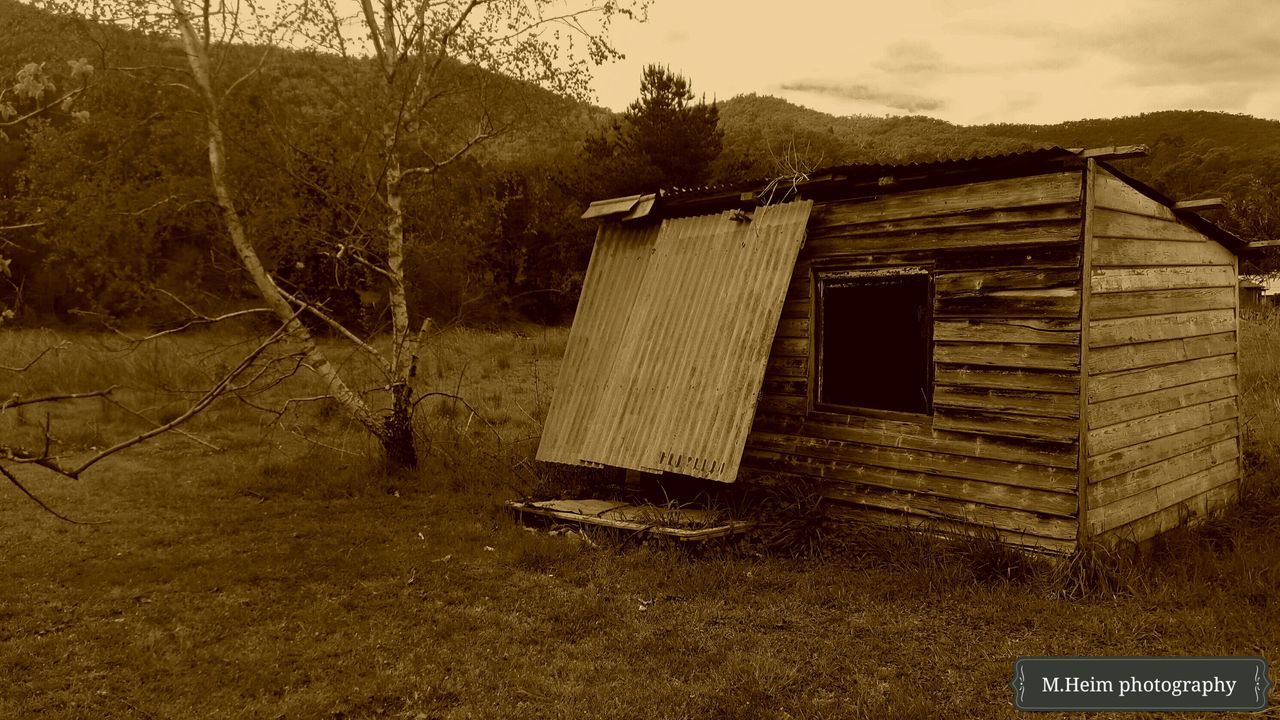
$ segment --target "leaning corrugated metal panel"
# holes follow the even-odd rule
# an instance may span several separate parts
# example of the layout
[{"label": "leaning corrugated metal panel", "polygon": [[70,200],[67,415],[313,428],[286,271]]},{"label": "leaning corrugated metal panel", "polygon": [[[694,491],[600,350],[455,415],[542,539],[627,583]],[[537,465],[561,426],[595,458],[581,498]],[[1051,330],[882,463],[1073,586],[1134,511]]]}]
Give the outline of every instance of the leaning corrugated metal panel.
[{"label": "leaning corrugated metal panel", "polygon": [[612,354],[612,365],[583,438],[580,461],[650,471],[667,471],[724,481],[734,481],[753,414],[770,347],[812,204],[808,201],[760,208],[751,222],[735,222],[729,213],[664,221],[619,344]]},{"label": "leaning corrugated metal panel", "polygon": [[553,401],[543,429],[537,456],[539,460],[576,464],[581,463],[581,449],[605,381],[609,375],[614,356],[627,326],[627,319],[644,275],[659,229],[657,225],[635,227],[607,224],[601,226],[588,268],[553,397]]}]

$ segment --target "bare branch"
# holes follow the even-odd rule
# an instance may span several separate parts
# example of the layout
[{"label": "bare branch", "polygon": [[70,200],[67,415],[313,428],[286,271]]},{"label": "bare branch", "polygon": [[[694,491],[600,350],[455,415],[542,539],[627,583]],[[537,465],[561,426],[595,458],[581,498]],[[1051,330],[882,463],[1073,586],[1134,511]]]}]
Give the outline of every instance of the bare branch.
[{"label": "bare branch", "polygon": [[228,97],[243,83],[260,72],[271,52],[275,47],[268,44],[255,67],[231,83],[222,94],[221,101],[225,102]]},{"label": "bare branch", "polygon": [[13,485],[46,512],[62,521],[72,524],[81,525],[93,525],[106,524],[103,522],[88,522],[78,521],[61,514],[54,510],[28,489],[7,469],[0,465],[0,475],[2,475]]},{"label": "bare branch", "polygon": [[279,292],[284,297],[299,308],[299,312],[308,312],[342,335],[364,352],[372,357],[384,374],[391,376],[391,367],[378,351],[339,322],[322,311],[313,304],[305,302],[294,296],[281,288]]},{"label": "bare branch", "polygon": [[461,158],[476,145],[494,137],[499,133],[493,131],[479,130],[448,158],[442,161],[436,161],[428,155],[431,165],[422,166],[405,169],[401,172],[401,178],[406,178],[415,175],[430,175],[453,163]]},{"label": "bare branch", "polygon": [[55,345],[47,347],[42,350],[32,359],[26,364],[20,367],[0,366],[0,370],[18,373],[24,372],[28,370],[47,354],[66,348],[70,343],[66,341],[62,341]]},{"label": "bare branch", "polygon": [[291,428],[285,428],[292,434],[311,444],[315,445],[322,448],[342,454],[360,457],[360,453],[356,453],[328,444],[316,440],[299,431],[298,425]]},{"label": "bare branch", "polygon": [[170,195],[139,210],[131,211],[121,211],[114,214],[125,216],[141,216],[162,205],[177,199],[176,195]]},{"label": "bare branch", "polygon": [[182,332],[192,327],[211,324],[234,318],[253,314],[272,313],[269,308],[254,308],[227,313],[214,317],[199,316],[178,327],[154,333],[137,340],[137,342],[145,342],[169,335]]},{"label": "bare branch", "polygon": [[253,364],[256,359],[272,345],[287,335],[292,319],[287,322],[244,358],[203,396],[185,412],[173,420],[149,431],[120,442],[88,459],[75,468],[62,472],[69,477],[77,478],[89,468],[107,457],[175,428],[193,417],[214,402],[237,376]]},{"label": "bare branch", "polygon": [[[157,427],[162,424],[110,397],[106,397],[106,401],[122,410]],[[220,452],[224,449],[179,428],[174,427],[173,431],[199,444],[216,451]]]},{"label": "bare branch", "polygon": [[114,385],[108,388],[89,392],[48,395],[25,399],[16,394],[0,404],[0,412],[10,409],[30,405],[55,402],[59,401],[100,397],[107,397],[118,387]]},{"label": "bare branch", "polygon": [[0,226],[0,232],[19,230],[40,227],[41,227],[47,224],[44,222],[34,222],[30,223],[7,226]]}]

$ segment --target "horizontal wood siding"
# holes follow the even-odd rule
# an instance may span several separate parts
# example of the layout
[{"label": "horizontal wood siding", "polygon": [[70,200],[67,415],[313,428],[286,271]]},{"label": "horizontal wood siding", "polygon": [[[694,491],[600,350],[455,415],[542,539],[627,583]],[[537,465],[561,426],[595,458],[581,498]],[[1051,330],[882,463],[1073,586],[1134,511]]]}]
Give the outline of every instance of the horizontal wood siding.
[{"label": "horizontal wood siding", "polygon": [[[1069,552],[1076,538],[1080,373],[1081,173],[1069,172],[894,194],[877,199],[830,203],[814,208],[805,247],[792,278],[743,464],[752,471],[818,480],[839,514],[880,523],[965,532],[977,525],[996,529],[1007,542],[1058,552]],[[885,416],[872,412],[847,414],[810,409],[812,270],[824,267],[880,267],[928,265],[934,277],[934,410],[931,416]]]},{"label": "horizontal wood siding", "polygon": [[1220,507],[1235,497],[1239,476],[1237,350],[1237,300],[1235,258],[1228,250],[1177,219],[1170,210],[1100,170],[1095,192],[1087,363],[1087,533],[1094,537],[1140,541]]}]

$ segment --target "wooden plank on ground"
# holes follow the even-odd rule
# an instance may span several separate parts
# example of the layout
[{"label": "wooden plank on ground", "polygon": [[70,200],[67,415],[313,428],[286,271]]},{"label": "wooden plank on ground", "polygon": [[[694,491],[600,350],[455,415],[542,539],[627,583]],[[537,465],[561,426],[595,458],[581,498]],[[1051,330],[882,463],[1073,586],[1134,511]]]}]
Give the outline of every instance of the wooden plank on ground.
[{"label": "wooden plank on ground", "polygon": [[1091,308],[1091,319],[1098,320],[1178,313],[1230,308],[1234,308],[1236,291],[1235,286],[1214,288],[1195,288],[1160,290],[1100,294],[1093,298]]},{"label": "wooden plank on ground", "polygon": [[1230,308],[1206,311],[1092,321],[1088,333],[1090,348],[1095,348],[1214,334],[1235,330],[1235,314]]},{"label": "wooden plank on ground", "polygon": [[1205,402],[1209,402],[1237,395],[1237,378],[1232,375],[1120,398],[1113,400],[1089,404],[1087,412],[1090,428],[1098,428]]},{"label": "wooden plank on ground", "polygon": [[724,520],[709,511],[651,506],[635,506],[620,502],[595,500],[554,500],[538,502],[507,501],[506,506],[522,515],[535,516],[584,525],[591,525],[673,538],[682,541],[701,541],[724,537],[749,531],[752,522]]},{"label": "wooden plank on ground", "polygon": [[1089,358],[1089,372],[1094,375],[1118,371],[1161,365],[1206,357],[1236,353],[1237,347],[1235,332],[1227,331],[1218,334],[1092,349]]}]

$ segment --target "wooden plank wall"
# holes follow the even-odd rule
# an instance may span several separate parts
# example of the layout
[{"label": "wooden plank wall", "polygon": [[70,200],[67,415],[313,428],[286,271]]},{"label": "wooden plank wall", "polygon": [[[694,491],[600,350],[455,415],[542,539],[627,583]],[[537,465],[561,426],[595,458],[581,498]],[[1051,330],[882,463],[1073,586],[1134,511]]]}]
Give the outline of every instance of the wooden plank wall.
[{"label": "wooden plank wall", "polygon": [[[840,513],[866,520],[952,530],[980,525],[997,529],[1007,542],[1067,553],[1076,542],[1080,370],[1081,172],[1063,172],[888,195],[878,199],[817,206],[790,286],[743,463],[754,471],[818,477]],[[809,411],[812,268],[825,265],[842,267],[929,266],[935,278],[934,328],[935,381],[933,416],[883,416]]]},{"label": "wooden plank wall", "polygon": [[1087,480],[1086,529],[1090,536],[1141,541],[1174,527],[1190,512],[1200,515],[1234,500],[1240,478],[1236,323],[1238,298],[1235,259],[1231,251],[1177,220],[1171,211],[1101,169],[1095,184],[1087,364]]}]

